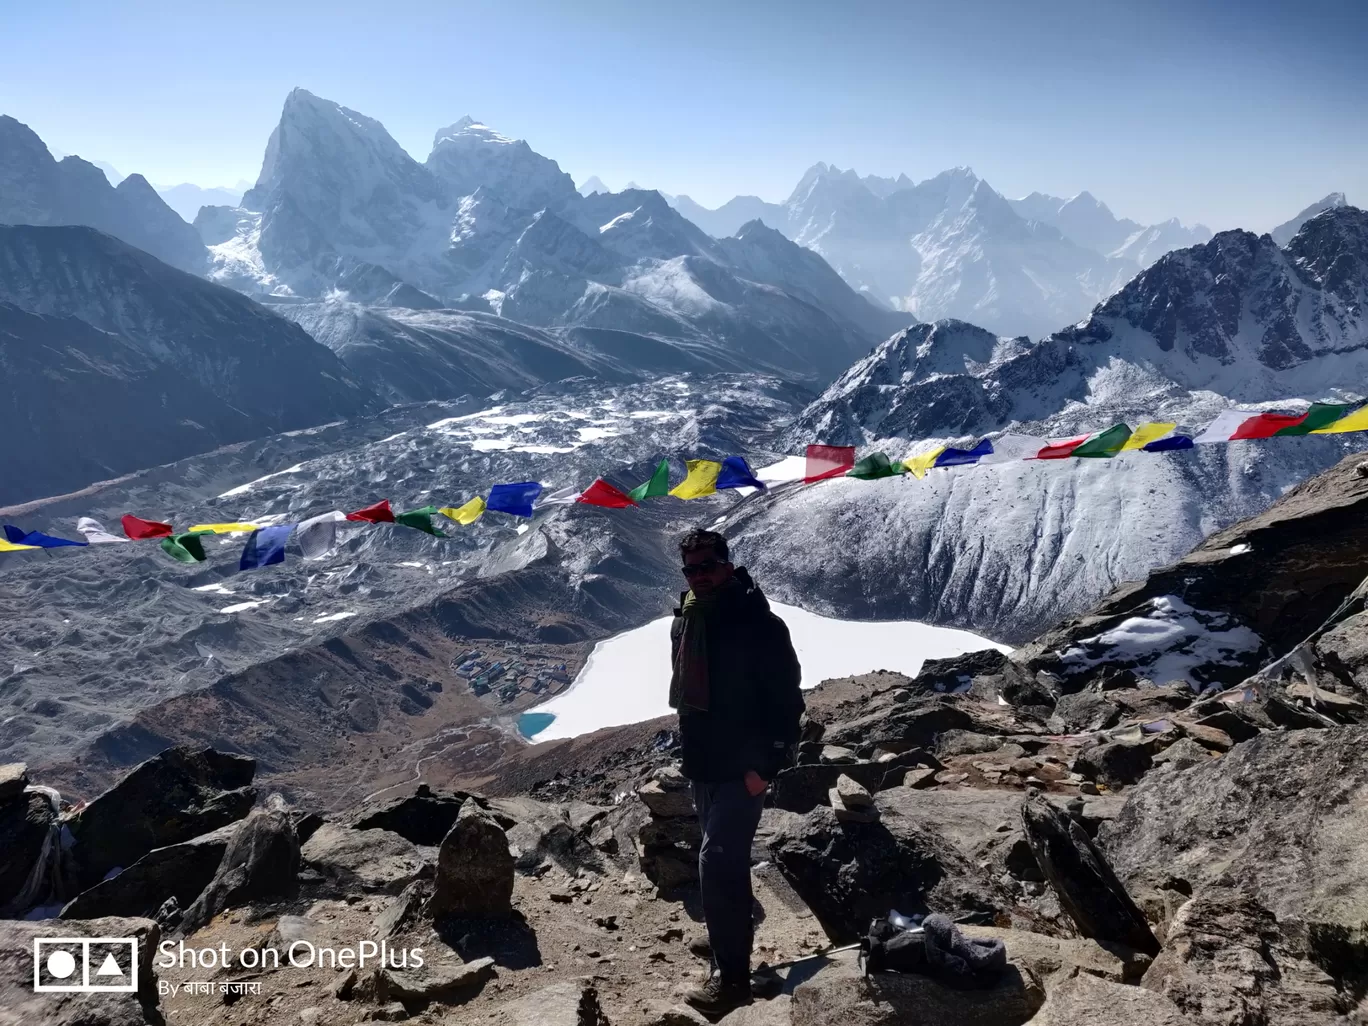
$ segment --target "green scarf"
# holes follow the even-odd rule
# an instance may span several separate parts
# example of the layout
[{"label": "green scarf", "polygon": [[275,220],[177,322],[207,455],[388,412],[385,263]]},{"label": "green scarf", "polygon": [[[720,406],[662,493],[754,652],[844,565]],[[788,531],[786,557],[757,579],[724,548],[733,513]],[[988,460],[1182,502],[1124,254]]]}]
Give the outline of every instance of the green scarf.
[{"label": "green scarf", "polygon": [[684,597],[682,604],[683,628],[677,653],[674,661],[669,694],[670,708],[707,712],[709,708],[709,679],[706,623],[709,610],[716,605],[718,595],[705,598],[696,596],[691,589]]}]

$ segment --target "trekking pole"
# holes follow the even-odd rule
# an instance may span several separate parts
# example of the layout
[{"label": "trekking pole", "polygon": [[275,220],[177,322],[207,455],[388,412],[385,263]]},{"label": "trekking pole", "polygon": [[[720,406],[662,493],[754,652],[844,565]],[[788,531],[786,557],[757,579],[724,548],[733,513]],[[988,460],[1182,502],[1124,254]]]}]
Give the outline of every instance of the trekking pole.
[{"label": "trekking pole", "polygon": [[848,951],[859,949],[863,942],[855,942],[847,945],[832,947],[807,955],[781,962],[771,966],[766,966],[763,971],[773,971],[788,968],[809,961]]}]

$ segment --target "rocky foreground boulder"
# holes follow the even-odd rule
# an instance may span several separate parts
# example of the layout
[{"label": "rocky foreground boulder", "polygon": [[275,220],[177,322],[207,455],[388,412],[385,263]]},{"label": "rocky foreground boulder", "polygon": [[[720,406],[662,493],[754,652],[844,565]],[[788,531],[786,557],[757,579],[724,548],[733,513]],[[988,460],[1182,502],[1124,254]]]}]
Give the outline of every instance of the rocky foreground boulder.
[{"label": "rocky foreground boulder", "polygon": [[72,886],[78,891],[94,885],[113,869],[127,868],[154,849],[183,842],[244,818],[256,800],[256,792],[251,786],[256,767],[253,759],[208,748],[195,750],[182,746],[169,749],[139,765],[115,785],[64,821],[70,836]]}]

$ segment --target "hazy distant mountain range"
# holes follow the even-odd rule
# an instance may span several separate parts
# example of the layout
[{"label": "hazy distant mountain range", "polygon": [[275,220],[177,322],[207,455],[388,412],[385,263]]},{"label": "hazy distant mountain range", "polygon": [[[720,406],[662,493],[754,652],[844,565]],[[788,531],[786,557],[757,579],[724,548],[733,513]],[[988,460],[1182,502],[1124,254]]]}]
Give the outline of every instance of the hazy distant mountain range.
[{"label": "hazy distant mountain range", "polygon": [[875,300],[928,321],[948,316],[968,320],[1001,334],[1039,336],[1079,319],[1133,276],[1168,251],[1211,239],[1211,231],[1200,225],[1185,227],[1175,219],[1152,227],[1119,218],[1087,191],[1069,199],[1034,193],[1019,200],[1007,200],[966,167],[953,169],[917,184],[905,175],[885,179],[818,163],[808,170],[785,203],[768,203],[752,196],[739,196],[713,211],[682,195],[672,200],[678,211],[717,237],[731,233],[740,222],[758,218],[805,246],[821,253],[851,284]]}]

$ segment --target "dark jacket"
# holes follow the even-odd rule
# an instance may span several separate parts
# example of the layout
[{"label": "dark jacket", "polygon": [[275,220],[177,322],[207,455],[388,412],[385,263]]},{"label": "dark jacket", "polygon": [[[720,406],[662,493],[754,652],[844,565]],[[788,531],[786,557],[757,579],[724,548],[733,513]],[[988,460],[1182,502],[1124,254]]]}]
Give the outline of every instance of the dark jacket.
[{"label": "dark jacket", "polygon": [[[740,586],[727,588],[707,617],[709,687],[709,712],[682,710],[679,715],[683,774],[693,780],[716,782],[738,779],[751,769],[768,781],[791,760],[791,749],[799,738],[799,722],[805,706],[800,689],[801,670],[785,623],[770,610],[767,600],[743,567],[734,571]],[[671,630],[672,660],[677,656],[683,627],[682,609],[677,608]]]}]

